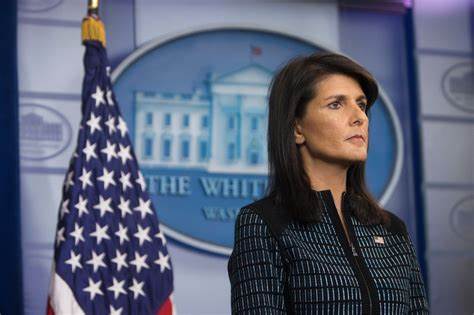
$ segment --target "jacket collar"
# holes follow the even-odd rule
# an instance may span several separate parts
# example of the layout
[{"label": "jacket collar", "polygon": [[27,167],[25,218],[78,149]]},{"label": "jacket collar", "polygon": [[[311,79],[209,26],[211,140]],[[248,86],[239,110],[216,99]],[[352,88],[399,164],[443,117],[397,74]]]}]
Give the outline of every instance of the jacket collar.
[{"label": "jacket collar", "polygon": [[[323,203],[324,207],[323,211],[325,209],[332,212],[337,213],[337,209],[335,205],[335,200],[331,190],[329,189],[325,189],[327,190],[312,190]],[[347,191],[344,191],[341,196],[342,200],[342,211],[345,213],[349,213],[349,198],[346,192]]]}]

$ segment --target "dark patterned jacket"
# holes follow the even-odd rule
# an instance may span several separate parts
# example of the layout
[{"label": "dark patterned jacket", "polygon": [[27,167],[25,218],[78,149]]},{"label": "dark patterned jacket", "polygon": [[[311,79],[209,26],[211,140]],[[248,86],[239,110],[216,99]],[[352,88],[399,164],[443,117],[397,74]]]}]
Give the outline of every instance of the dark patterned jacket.
[{"label": "dark patterned jacket", "polygon": [[235,222],[235,241],[233,250],[228,263],[228,272],[231,284],[231,307],[234,314],[428,314],[428,305],[423,281],[413,245],[404,223],[401,219],[389,212],[392,222],[389,229],[381,225],[363,225],[343,207],[344,216],[353,247],[348,242],[330,190],[314,191],[324,204],[321,222],[309,225],[304,225],[291,220],[285,211],[278,208],[269,196],[242,208]]}]

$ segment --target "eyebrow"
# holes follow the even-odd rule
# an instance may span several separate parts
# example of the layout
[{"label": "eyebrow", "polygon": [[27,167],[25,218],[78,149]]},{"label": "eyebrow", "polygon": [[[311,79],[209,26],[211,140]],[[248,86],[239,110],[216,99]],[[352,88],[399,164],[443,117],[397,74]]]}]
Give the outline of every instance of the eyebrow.
[{"label": "eyebrow", "polygon": [[[348,97],[345,95],[339,94],[337,95],[332,95],[328,97],[327,97],[323,100],[326,100],[334,98],[338,100],[344,100]],[[358,101],[363,100],[367,101],[367,99],[365,95],[360,95],[356,100]]]}]

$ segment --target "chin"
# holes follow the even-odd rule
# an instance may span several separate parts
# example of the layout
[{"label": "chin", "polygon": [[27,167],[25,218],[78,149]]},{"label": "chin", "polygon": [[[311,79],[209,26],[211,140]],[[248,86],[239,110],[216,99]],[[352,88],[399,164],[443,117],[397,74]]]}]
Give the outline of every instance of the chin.
[{"label": "chin", "polygon": [[366,156],[357,156],[351,155],[353,156],[346,156],[337,158],[333,161],[344,166],[349,167],[353,164],[356,163],[365,162],[366,160]]},{"label": "chin", "polygon": [[332,154],[327,154],[323,155],[323,154],[318,155],[318,158],[327,162],[342,164],[347,166],[352,164],[356,162],[365,162],[367,158],[367,152],[363,150],[345,150],[343,151],[335,152]]},{"label": "chin", "polygon": [[366,154],[362,155],[363,154],[359,155],[354,155],[349,158],[349,161],[352,162],[365,162],[367,158],[367,155]]}]

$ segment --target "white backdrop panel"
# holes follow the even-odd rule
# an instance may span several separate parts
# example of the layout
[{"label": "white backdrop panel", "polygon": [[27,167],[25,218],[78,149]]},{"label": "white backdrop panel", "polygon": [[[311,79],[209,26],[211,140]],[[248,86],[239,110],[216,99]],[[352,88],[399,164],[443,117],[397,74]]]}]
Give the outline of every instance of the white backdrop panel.
[{"label": "white backdrop panel", "polygon": [[474,135],[474,124],[464,123],[436,122],[426,120],[422,122],[423,146],[423,154],[425,181],[429,184],[433,183],[456,184],[463,184],[468,185],[474,182],[473,172],[474,150],[474,143],[471,136]]},{"label": "white backdrop panel", "polygon": [[137,0],[136,13],[137,44],[140,45],[159,36],[170,35],[180,32],[206,26],[237,25],[258,26],[273,30],[292,34],[315,41],[328,48],[333,49],[338,49],[339,27],[337,6],[336,2],[308,3],[310,2],[296,3],[288,1],[257,1],[253,2],[231,1],[208,1],[180,2],[145,0]]},{"label": "white backdrop panel", "polygon": [[467,70],[467,64],[471,59],[466,57],[431,55],[418,55],[418,66],[420,93],[420,99],[421,113],[424,115],[443,115],[447,117],[459,117],[463,118],[468,117],[474,118],[474,112],[469,112],[452,104],[446,97],[446,93],[450,93],[446,89],[450,82],[445,82],[453,77],[446,78],[444,76],[449,72],[452,67],[463,63],[463,71]]},{"label": "white backdrop panel", "polygon": [[[50,158],[38,160],[21,159],[21,168],[29,167],[28,168],[36,167],[47,168],[60,168],[65,170],[69,164],[70,159],[76,147],[77,136],[81,115],[81,107],[79,99],[75,100],[53,99],[42,98],[20,97],[20,115],[22,115],[21,104],[38,104],[52,109],[67,119],[67,123],[72,130],[72,134],[68,143],[63,145],[66,146],[64,150],[55,156]],[[63,126],[65,133],[68,126]],[[27,112],[35,111],[28,108]]]},{"label": "white backdrop panel", "polygon": [[464,39],[470,38],[470,0],[415,0],[414,2],[416,39],[418,49],[438,49],[467,52],[471,51],[471,42]]},{"label": "white backdrop panel", "polygon": [[426,195],[427,203],[426,202],[427,214],[427,230],[428,240],[427,245],[428,251],[434,252],[453,253],[474,251],[474,231],[468,228],[474,221],[474,213],[468,213],[466,206],[467,203],[459,205],[459,202],[469,196],[469,191],[450,190],[435,188],[429,188]]},{"label": "white backdrop panel", "polygon": [[64,21],[74,21],[78,23],[81,22],[87,7],[87,1],[69,0],[44,0],[40,1],[28,0],[20,0],[18,7],[19,18],[27,18],[54,19]]},{"label": "white backdrop panel", "polygon": [[82,62],[84,48],[81,44],[81,33],[80,24],[76,27],[66,27],[54,25],[44,25],[20,23],[18,29],[18,60],[19,88],[21,92],[25,91],[34,92],[44,92],[80,94],[81,92],[82,79],[84,74]]},{"label": "white backdrop panel", "polygon": [[474,300],[471,295],[474,291],[474,281],[472,281],[472,270],[474,270],[474,260],[472,254],[464,255],[430,255],[427,257],[430,262],[430,270],[429,274],[430,282],[430,309],[432,315],[472,315],[474,311]]},{"label": "white backdrop panel", "polygon": [[[53,244],[55,235],[59,204],[61,197],[61,189],[64,177],[64,174],[58,175],[46,175],[42,173],[30,173],[22,172],[21,177],[21,182],[22,194],[29,196],[31,198],[22,198],[21,205],[24,214],[22,217],[22,237],[23,249],[26,254],[31,249],[35,250],[37,246],[50,246],[51,255],[53,250]],[[31,285],[39,285],[33,283]]]},{"label": "white backdrop panel", "polygon": [[29,248],[28,252],[23,257],[23,267],[24,271],[23,276],[26,280],[23,285],[24,299],[24,315],[33,315],[44,314],[46,306],[48,288],[53,256],[52,245],[47,248],[43,247],[35,248]]}]

